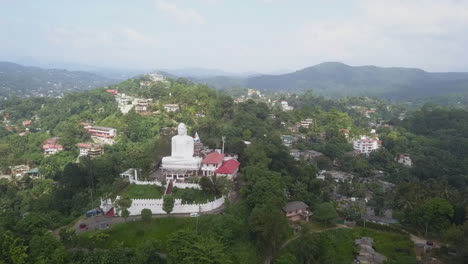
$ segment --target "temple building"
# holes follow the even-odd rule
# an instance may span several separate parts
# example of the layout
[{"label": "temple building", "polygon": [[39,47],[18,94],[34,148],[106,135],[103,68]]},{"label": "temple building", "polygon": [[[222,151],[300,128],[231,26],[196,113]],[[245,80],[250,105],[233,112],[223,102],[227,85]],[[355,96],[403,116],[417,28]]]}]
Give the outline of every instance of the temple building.
[{"label": "temple building", "polygon": [[204,176],[210,176],[214,175],[216,170],[222,166],[223,162],[223,158],[224,160],[225,155],[217,151],[215,151],[209,154],[203,159],[201,169],[203,177]]},{"label": "temple building", "polygon": [[232,159],[225,161],[215,172],[217,176],[222,176],[226,177],[230,179],[236,179],[239,170],[240,162],[239,162],[235,159]]}]

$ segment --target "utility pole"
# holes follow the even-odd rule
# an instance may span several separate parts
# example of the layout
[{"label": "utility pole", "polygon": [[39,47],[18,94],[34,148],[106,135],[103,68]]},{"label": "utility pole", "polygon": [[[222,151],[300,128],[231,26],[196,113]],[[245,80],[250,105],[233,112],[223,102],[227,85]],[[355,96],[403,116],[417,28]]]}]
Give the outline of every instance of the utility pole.
[{"label": "utility pole", "polygon": [[222,154],[224,154],[225,140],[225,136],[222,136]]}]

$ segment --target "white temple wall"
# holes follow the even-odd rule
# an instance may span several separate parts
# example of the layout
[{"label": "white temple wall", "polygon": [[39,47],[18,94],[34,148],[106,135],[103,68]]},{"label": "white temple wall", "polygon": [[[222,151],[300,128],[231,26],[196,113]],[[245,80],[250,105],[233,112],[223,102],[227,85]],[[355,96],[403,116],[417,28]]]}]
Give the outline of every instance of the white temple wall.
[{"label": "white temple wall", "polygon": [[[224,204],[224,197],[215,200],[204,204],[183,204],[181,199],[175,199],[175,202],[173,210],[170,214],[175,214],[194,213],[211,211],[220,207]],[[130,213],[130,215],[141,215],[141,211],[146,208],[151,210],[153,214],[167,214],[163,209],[163,199],[132,199],[132,206],[128,210]]]},{"label": "white temple wall", "polygon": [[201,189],[201,186],[199,184],[193,183],[185,183],[177,182],[173,182],[173,187],[176,187],[182,189],[188,188]]}]

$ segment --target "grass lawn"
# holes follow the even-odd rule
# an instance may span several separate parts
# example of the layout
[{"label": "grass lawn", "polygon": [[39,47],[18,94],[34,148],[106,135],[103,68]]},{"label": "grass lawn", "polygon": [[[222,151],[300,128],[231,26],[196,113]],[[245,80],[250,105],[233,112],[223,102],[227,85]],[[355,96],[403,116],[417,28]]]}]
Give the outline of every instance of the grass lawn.
[{"label": "grass lawn", "polygon": [[100,243],[94,243],[96,247],[103,248],[113,248],[119,246],[130,247],[134,247],[145,241],[152,240],[158,240],[160,243],[161,250],[165,250],[167,241],[170,237],[170,234],[179,230],[186,229],[195,229],[196,222],[194,218],[156,218],[147,223],[140,221],[129,221],[125,223],[117,225],[107,230],[86,232],[79,236],[80,245],[84,246],[91,241],[96,240],[95,238],[100,236],[106,238]]},{"label": "grass lawn", "polygon": [[165,190],[164,187],[162,187],[155,185],[139,185],[131,184],[123,191],[122,196],[125,197],[136,199],[155,199],[162,198]]},{"label": "grass lawn", "polygon": [[335,227],[335,225],[329,225],[313,220],[311,220],[302,224],[305,229],[308,230],[315,232],[317,232],[329,229]]},{"label": "grass lawn", "polygon": [[202,190],[191,188],[182,189],[180,188],[174,187],[172,191],[172,196],[177,199],[182,199],[183,204],[184,203],[206,203],[207,201],[211,201],[215,200],[215,196],[204,193]]},{"label": "grass lawn", "polygon": [[[342,228],[316,233],[312,233],[304,236],[314,236],[319,245],[326,245],[326,248],[319,248],[316,254],[331,263],[344,264],[352,263],[357,254],[357,248],[354,244],[354,240],[366,236],[374,238],[374,246],[376,251],[386,256],[387,258],[386,264],[416,264],[416,258],[414,254],[414,245],[408,235],[379,231],[370,229],[358,228],[348,229]],[[303,238],[298,238],[290,243],[288,246],[281,250],[279,257],[286,254],[297,256],[304,253],[304,244],[311,241]]]}]

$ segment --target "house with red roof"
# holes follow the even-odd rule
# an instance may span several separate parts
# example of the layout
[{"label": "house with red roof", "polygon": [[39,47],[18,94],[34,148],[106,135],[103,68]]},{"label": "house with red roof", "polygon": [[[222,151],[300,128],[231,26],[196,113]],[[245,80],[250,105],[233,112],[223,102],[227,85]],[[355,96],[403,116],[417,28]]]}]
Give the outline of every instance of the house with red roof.
[{"label": "house with red roof", "polygon": [[215,172],[217,176],[224,176],[229,178],[230,179],[235,179],[239,170],[240,164],[240,162],[235,159],[232,159],[225,161]]},{"label": "house with red roof", "polygon": [[112,89],[109,89],[105,91],[113,95],[118,95],[119,94],[118,91]]},{"label": "house with red roof", "polygon": [[217,151],[214,151],[209,154],[202,160],[202,164],[201,169],[203,176],[210,176],[214,175],[215,171],[223,164],[223,162],[225,155]]},{"label": "house with red roof", "polygon": [[58,144],[57,145],[58,139],[59,138],[55,137],[45,141],[42,147],[45,155],[53,155],[61,151],[63,151],[63,146]]},{"label": "house with red roof", "polygon": [[28,126],[32,124],[32,121],[31,120],[27,120],[22,122],[23,126]]}]

